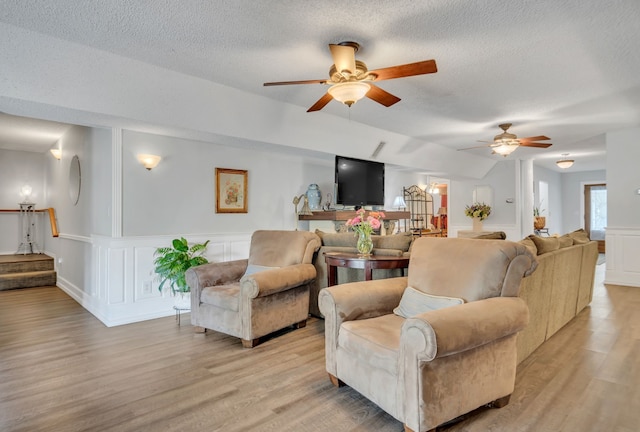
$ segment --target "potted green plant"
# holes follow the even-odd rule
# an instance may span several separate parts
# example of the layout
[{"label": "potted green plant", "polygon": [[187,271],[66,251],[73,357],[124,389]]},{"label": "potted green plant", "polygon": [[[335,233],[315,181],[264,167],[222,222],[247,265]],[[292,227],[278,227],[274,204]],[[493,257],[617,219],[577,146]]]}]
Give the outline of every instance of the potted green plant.
[{"label": "potted green plant", "polygon": [[197,243],[190,246],[186,239],[182,237],[181,238],[172,240],[172,247],[161,247],[156,249],[154,263],[156,273],[160,282],[158,289],[162,292],[166,288],[170,289],[171,293],[176,297],[176,307],[179,309],[189,309],[190,303],[190,289],[185,279],[185,272],[191,267],[207,263],[208,261],[203,255],[210,240],[203,243]]}]

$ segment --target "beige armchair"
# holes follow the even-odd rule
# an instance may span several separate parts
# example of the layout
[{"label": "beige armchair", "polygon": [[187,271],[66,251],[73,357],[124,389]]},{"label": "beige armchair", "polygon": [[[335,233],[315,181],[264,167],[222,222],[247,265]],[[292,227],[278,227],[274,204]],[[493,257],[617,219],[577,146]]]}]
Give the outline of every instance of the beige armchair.
[{"label": "beige armchair", "polygon": [[[325,317],[326,368],[334,385],[348,384],[404,424],[407,431],[426,431],[486,404],[505,405],[514,388],[517,360],[515,335],[527,325],[529,316],[526,304],[517,296],[522,278],[532,273],[538,264],[535,257],[524,245],[504,240],[479,241],[470,239],[422,237],[414,240],[408,276],[339,285],[323,289],[319,296],[320,309]],[[457,298],[465,303],[422,313],[413,311],[407,319],[394,313],[408,285],[419,291],[418,297],[431,298],[420,293]]]},{"label": "beige armchair", "polygon": [[252,236],[248,259],[206,264],[190,268],[185,275],[191,290],[191,320],[198,333],[210,329],[241,338],[244,347],[255,347],[264,336],[289,326],[305,327],[309,311],[309,284],[316,278],[316,270],[311,262],[315,251],[320,247],[320,239],[316,234],[305,231],[255,231]]}]

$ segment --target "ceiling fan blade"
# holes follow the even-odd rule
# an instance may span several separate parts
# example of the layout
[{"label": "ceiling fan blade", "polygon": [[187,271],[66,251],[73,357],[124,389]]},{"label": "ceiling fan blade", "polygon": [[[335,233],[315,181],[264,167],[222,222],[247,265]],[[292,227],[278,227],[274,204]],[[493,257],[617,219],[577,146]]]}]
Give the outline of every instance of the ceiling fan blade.
[{"label": "ceiling fan blade", "polygon": [[377,86],[370,84],[370,89],[365,96],[387,107],[388,107],[400,101],[401,99],[392,94],[391,94]]},{"label": "ceiling fan blade", "polygon": [[547,148],[551,146],[553,144],[549,143],[540,143],[526,142],[522,143],[521,141],[520,145],[523,146],[541,148]]},{"label": "ceiling fan blade", "polygon": [[333,98],[329,93],[325,93],[316,103],[307,110],[307,112],[319,111],[320,110],[330,102]]},{"label": "ceiling fan blade", "polygon": [[294,81],[276,82],[272,82],[264,83],[263,86],[271,86],[286,85],[307,84],[326,84],[327,80],[325,79],[323,80],[312,80]]},{"label": "ceiling fan blade", "polygon": [[353,46],[346,45],[330,44],[329,46],[335,67],[338,72],[348,71],[352,76],[356,70],[355,54],[355,50]]},{"label": "ceiling fan blade", "polygon": [[424,74],[428,74],[437,72],[437,68],[435,60],[427,60],[419,62],[384,68],[370,71],[371,74],[378,75],[374,81],[378,81],[412,76]]},{"label": "ceiling fan blade", "polygon": [[467,148],[457,149],[459,151],[474,149],[479,148],[493,147],[493,144],[488,144],[486,145],[476,146]]},{"label": "ceiling fan blade", "polygon": [[532,141],[539,141],[550,140],[550,138],[545,136],[535,136],[533,137],[519,138],[518,140],[522,142],[523,141],[531,142]]}]

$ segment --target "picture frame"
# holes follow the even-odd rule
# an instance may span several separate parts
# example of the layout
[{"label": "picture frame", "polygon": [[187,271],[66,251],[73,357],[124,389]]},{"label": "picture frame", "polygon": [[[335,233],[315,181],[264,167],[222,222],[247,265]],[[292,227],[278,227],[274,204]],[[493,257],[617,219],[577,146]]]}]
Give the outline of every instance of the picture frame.
[{"label": "picture frame", "polygon": [[248,171],[235,169],[221,168],[216,168],[216,213],[248,213]]}]

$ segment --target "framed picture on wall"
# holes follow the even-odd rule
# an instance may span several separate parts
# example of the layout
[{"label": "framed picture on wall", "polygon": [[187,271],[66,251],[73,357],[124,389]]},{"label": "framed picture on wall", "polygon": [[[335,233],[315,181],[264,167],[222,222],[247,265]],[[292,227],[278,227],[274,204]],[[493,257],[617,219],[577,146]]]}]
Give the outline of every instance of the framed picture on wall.
[{"label": "framed picture on wall", "polygon": [[220,168],[216,168],[216,213],[248,213],[248,207],[247,188],[248,170],[243,170]]}]

